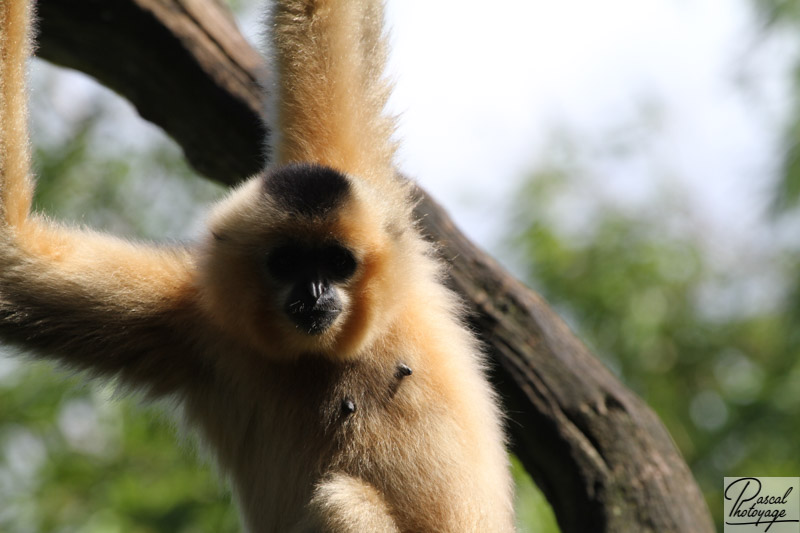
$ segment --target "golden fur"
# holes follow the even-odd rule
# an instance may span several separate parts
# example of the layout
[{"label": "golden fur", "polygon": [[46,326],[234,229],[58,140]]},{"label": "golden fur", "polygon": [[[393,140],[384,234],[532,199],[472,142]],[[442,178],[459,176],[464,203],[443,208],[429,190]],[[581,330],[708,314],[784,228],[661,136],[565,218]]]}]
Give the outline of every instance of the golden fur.
[{"label": "golden fur", "polygon": [[[458,300],[441,284],[442,270],[413,224],[407,183],[397,178],[393,166],[392,121],[382,113],[389,87],[381,79],[383,65],[382,10],[379,0],[278,0],[272,10],[272,55],[277,82],[269,91],[275,115],[272,167],[235,189],[211,214],[207,236],[197,246],[174,248],[135,244],[86,230],[63,227],[29,212],[31,193],[24,70],[29,51],[30,7],[27,0],[0,1],[0,339],[103,377],[112,377],[155,398],[168,396],[177,400],[232,482],[246,528],[253,532],[512,532],[512,493],[497,402],[484,375],[479,348],[461,323]],[[340,287],[345,309],[332,326],[315,336],[292,327],[277,302],[278,285],[263,273],[263,256],[288,238],[301,243],[338,242],[348,245],[359,267]],[[312,162],[343,172],[346,192],[335,207],[307,217],[291,211],[264,188],[287,163]]]}]

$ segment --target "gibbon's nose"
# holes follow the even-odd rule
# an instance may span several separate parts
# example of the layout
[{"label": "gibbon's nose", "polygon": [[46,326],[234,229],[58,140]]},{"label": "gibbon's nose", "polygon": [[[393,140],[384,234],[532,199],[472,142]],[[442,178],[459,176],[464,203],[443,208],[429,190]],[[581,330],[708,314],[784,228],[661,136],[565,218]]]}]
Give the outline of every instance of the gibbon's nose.
[{"label": "gibbon's nose", "polygon": [[311,298],[309,299],[315,304],[318,302],[325,292],[327,284],[323,281],[318,279],[316,280],[311,280],[308,285],[308,294]]},{"label": "gibbon's nose", "polygon": [[287,300],[285,309],[288,316],[298,328],[310,335],[315,335],[323,332],[333,324],[341,312],[341,306],[335,290],[327,281],[320,279],[313,279],[297,284]]}]

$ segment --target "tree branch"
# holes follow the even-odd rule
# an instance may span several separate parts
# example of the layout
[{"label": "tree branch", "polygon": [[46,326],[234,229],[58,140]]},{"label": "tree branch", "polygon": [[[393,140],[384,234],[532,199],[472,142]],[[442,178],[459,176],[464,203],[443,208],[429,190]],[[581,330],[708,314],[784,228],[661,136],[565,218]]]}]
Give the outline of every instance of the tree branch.
[{"label": "tree branch", "polygon": [[[419,189],[420,203],[417,210],[427,235],[438,244],[451,269],[451,284],[472,307],[473,321],[495,362],[494,382],[505,403],[513,449],[551,503],[563,532],[713,532],[713,526],[702,496],[686,464],[656,414],[601,365],[539,296],[525,287],[467,239],[434,201]],[[202,175],[231,185],[260,170],[264,164],[262,145],[266,133],[260,123],[261,91],[256,80],[265,75],[260,58],[241,36],[224,7],[215,0],[40,0],[40,55],[52,62],[84,71],[130,100],[145,118],[163,127],[182,147],[188,160]]]},{"label": "tree branch", "polygon": [[262,146],[266,131],[260,118],[262,99],[258,80],[265,74],[261,57],[242,37],[226,7],[212,0],[163,1],[159,0],[53,0],[39,1],[39,54],[50,61],[85,72],[128,99],[144,118],[160,126],[180,144],[188,161],[201,174],[224,183],[232,183],[259,171],[265,163]]}]

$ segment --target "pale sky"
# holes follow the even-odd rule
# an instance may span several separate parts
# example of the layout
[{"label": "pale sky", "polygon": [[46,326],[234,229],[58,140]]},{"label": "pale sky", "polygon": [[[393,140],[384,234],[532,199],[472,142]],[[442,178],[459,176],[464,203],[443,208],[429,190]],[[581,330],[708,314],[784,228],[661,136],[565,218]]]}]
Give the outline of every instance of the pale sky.
[{"label": "pale sky", "polygon": [[[398,81],[391,109],[401,111],[402,166],[451,210],[460,224],[480,242],[490,245],[502,231],[491,215],[511,197],[519,179],[545,159],[554,131],[567,130],[589,145],[601,144],[606,135],[647,121],[654,133],[622,161],[599,158],[591,166],[607,184],[607,194],[636,198],[649,192],[653,174],[666,175],[695,189],[712,222],[721,220],[738,235],[752,225],[759,210],[751,195],[774,176],[781,120],[791,103],[787,75],[794,43],[785,38],[760,38],[749,0],[497,0],[493,2],[461,1],[389,0],[387,14],[394,42],[390,73]],[[488,212],[479,204],[490,203]]]}]

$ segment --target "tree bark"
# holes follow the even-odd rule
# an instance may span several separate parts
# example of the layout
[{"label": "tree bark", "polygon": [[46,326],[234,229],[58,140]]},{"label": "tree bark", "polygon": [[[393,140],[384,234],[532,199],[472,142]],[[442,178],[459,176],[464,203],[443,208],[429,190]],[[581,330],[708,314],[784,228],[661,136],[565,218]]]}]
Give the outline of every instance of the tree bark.
[{"label": "tree bark", "polygon": [[[587,349],[538,295],[521,284],[466,238],[430,197],[420,190],[417,212],[428,237],[437,243],[445,260],[451,264],[451,284],[471,306],[473,324],[485,343],[494,364],[492,376],[508,414],[512,449],[552,504],[561,529],[568,533],[605,532],[711,532],[715,530],[700,490],[666,429],[650,408],[615,378]],[[225,7],[215,0],[39,0],[39,55],[49,61],[87,72],[132,102],[143,117],[159,125],[182,146],[187,159],[201,175],[231,185],[259,171],[264,165],[263,139],[267,133],[260,120],[262,101],[258,80],[268,76],[259,56],[241,36]]]}]

